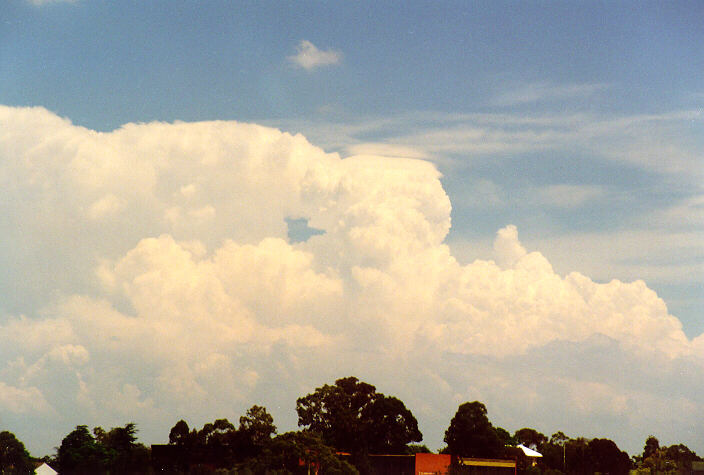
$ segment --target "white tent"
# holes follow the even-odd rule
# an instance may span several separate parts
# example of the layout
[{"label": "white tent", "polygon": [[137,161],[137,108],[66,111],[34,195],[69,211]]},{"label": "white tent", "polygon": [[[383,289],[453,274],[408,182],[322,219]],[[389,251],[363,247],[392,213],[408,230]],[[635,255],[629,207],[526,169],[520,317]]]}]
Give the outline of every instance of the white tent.
[{"label": "white tent", "polygon": [[521,449],[526,457],[542,457],[542,454],[525,446],[521,444],[520,443],[517,447]]},{"label": "white tent", "polygon": [[43,463],[35,469],[35,475],[57,475],[58,472],[57,472],[48,465],[45,463]]}]

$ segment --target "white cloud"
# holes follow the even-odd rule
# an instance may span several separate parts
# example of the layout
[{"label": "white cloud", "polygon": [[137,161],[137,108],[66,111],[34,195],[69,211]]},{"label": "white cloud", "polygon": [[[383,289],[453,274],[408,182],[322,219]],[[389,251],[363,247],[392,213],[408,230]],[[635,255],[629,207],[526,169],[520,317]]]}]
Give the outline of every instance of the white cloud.
[{"label": "white cloud", "polygon": [[48,405],[41,392],[35,387],[21,388],[10,386],[0,381],[0,411],[4,412],[6,411],[23,414],[35,411],[42,413],[47,411]]},{"label": "white cloud", "polygon": [[574,185],[561,184],[557,185],[550,185],[535,190],[539,203],[559,208],[572,208],[579,207],[585,204],[594,202],[604,198],[606,194],[605,190],[601,186],[589,185]]},{"label": "white cloud", "polygon": [[539,102],[549,100],[562,100],[579,97],[587,97],[606,89],[608,86],[605,84],[553,84],[546,82],[536,82],[519,86],[500,94],[492,101],[494,105],[501,106],[511,106],[519,104]]},{"label": "white cloud", "polygon": [[494,242],[494,250],[497,262],[504,268],[511,268],[521,259],[527,254],[526,250],[518,240],[518,234],[517,229],[514,225],[510,225],[498,231],[497,236]]},{"label": "white cloud", "polygon": [[391,144],[381,143],[363,143],[359,144],[355,144],[346,148],[346,152],[351,155],[370,155],[395,157],[414,158],[423,159],[428,158],[427,154],[421,150],[411,147],[399,146]]},{"label": "white cloud", "polygon": [[319,50],[314,44],[307,40],[301,40],[296,48],[297,52],[295,55],[287,57],[289,61],[298,66],[309,71],[320,67],[339,64],[342,58],[342,53],[335,50]]},{"label": "white cloud", "polygon": [[75,3],[79,0],[27,0],[29,3],[33,5],[38,7],[43,6],[48,4],[59,3]]},{"label": "white cloud", "polygon": [[92,219],[99,219],[107,215],[120,212],[125,207],[125,200],[118,197],[113,194],[108,194],[95,202],[91,205],[88,211],[88,216]]},{"label": "white cloud", "polygon": [[[64,429],[79,423],[104,426],[135,420],[146,442],[164,442],[170,426],[185,415],[194,425],[218,417],[231,417],[255,403],[270,407],[282,429],[295,425],[292,401],[321,384],[352,373],[403,399],[416,412],[430,445],[437,445],[458,401],[483,398],[497,418],[520,425],[559,403],[576,428],[587,427],[606,399],[617,401],[605,412],[630,422],[629,443],[645,425],[647,409],[661,407],[670,396],[657,384],[634,389],[597,372],[584,380],[592,362],[576,356],[606,339],[616,362],[627,361],[630,370],[643,372],[659,360],[663,378],[679,378],[680,361],[691,361],[691,377],[704,377],[704,340],[689,341],[661,299],[641,281],[598,283],[580,273],[557,274],[543,254],[525,249],[514,225],[498,230],[494,258],[460,265],[444,242],[450,229],[451,206],[434,165],[421,160],[364,155],[342,158],[310,144],[304,137],[256,125],[231,122],[129,124],[109,134],[81,129],[43,109],[0,107],[0,176],[11,177],[0,200],[4,245],[0,250],[8,280],[2,285],[30,298],[20,303],[24,316],[4,315],[0,321],[0,389],[8,389],[0,400],[0,417],[16,417],[32,399],[45,401],[44,434],[34,434],[36,418],[14,419],[13,431],[43,451],[57,445]],[[309,226],[324,231],[300,243],[288,242],[286,218],[307,218]],[[677,418],[685,424],[704,414],[704,400],[689,389]],[[527,358],[541,359],[544,368],[533,369],[532,378],[518,375],[510,363]],[[575,358],[573,372],[556,377],[549,371],[571,357]],[[530,405],[520,398],[503,398],[507,394],[529,394]],[[549,356],[559,343],[560,358]]]},{"label": "white cloud", "polygon": [[511,160],[528,153],[548,152],[552,155],[563,154],[567,157],[588,153],[592,160],[599,160],[676,179],[699,188],[704,180],[704,162],[702,158],[701,129],[704,117],[700,110],[681,110],[656,114],[639,114],[617,117],[589,114],[447,114],[431,112],[418,112],[381,119],[367,116],[356,122],[346,123],[283,121],[285,127],[299,130],[330,150],[351,151],[370,143],[369,137],[384,136],[383,144],[394,144],[393,148],[414,150],[415,156],[426,158],[446,168],[490,161],[499,158]]}]

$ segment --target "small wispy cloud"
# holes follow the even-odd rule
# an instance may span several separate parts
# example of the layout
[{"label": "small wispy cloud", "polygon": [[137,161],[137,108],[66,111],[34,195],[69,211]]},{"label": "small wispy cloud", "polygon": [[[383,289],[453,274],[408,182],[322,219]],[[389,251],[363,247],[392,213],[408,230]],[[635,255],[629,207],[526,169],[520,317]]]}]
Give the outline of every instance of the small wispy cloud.
[{"label": "small wispy cloud", "polygon": [[600,186],[588,185],[576,185],[560,184],[558,185],[552,185],[536,190],[538,202],[544,205],[560,208],[574,208],[582,206],[593,201],[602,199],[606,194],[605,190]]},{"label": "small wispy cloud", "polygon": [[492,102],[495,106],[507,106],[539,102],[549,100],[561,100],[578,97],[587,97],[607,88],[606,84],[599,83],[595,84],[565,84],[559,85],[548,82],[534,82],[502,93],[495,97]]},{"label": "small wispy cloud", "polygon": [[28,0],[26,1],[30,4],[38,7],[43,6],[48,4],[59,3],[76,3],[77,0]]},{"label": "small wispy cloud", "polygon": [[295,65],[309,71],[319,67],[339,64],[342,58],[342,53],[338,51],[330,49],[324,51],[319,49],[311,42],[307,40],[301,40],[296,48],[297,54],[288,57],[288,60]]},{"label": "small wispy cloud", "polygon": [[428,154],[420,149],[408,146],[399,145],[384,143],[369,142],[365,143],[355,144],[350,146],[345,149],[347,155],[371,155],[391,157],[398,157],[423,159],[428,158]]}]

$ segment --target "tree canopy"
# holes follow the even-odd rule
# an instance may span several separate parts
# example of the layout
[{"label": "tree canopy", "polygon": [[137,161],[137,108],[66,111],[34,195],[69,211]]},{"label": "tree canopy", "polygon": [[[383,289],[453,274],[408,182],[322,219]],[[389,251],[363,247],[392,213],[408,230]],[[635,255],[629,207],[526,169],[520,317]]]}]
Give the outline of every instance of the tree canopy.
[{"label": "tree canopy", "polygon": [[521,444],[534,450],[539,450],[543,444],[547,442],[548,438],[543,434],[534,429],[530,428],[523,428],[515,431],[513,438],[517,444]]},{"label": "tree canopy", "polygon": [[149,449],[137,442],[136,434],[137,430],[135,423],[129,423],[122,427],[116,427],[106,431],[100,427],[96,427],[91,435],[86,425],[79,425],[63,439],[61,445],[58,449],[57,458],[59,471],[63,474],[97,474],[107,472],[111,474],[134,474],[148,471],[150,460]]},{"label": "tree canopy", "polygon": [[416,419],[400,400],[377,392],[374,386],[360,381],[353,376],[336,380],[334,385],[324,385],[308,395],[297,400],[298,425],[320,435],[325,443],[343,451],[354,453],[360,452],[398,454],[405,453],[407,444],[421,441],[422,437]]},{"label": "tree canopy", "polygon": [[447,444],[448,450],[451,454],[463,457],[480,457],[491,458],[500,456],[503,451],[503,445],[496,431],[488,419],[486,406],[478,401],[461,403],[446,432],[444,440]]},{"label": "tree canopy", "polygon": [[34,469],[32,465],[30,457],[22,442],[18,440],[14,434],[8,431],[2,431],[0,434],[0,473],[4,474],[19,475],[23,475],[33,473]]},{"label": "tree canopy", "polygon": [[[185,420],[179,420],[168,433],[168,445],[154,445],[149,449],[137,441],[137,427],[133,422],[106,430],[96,426],[91,433],[86,425],[79,425],[63,439],[54,459],[43,457],[63,474],[88,474],[207,473],[233,470],[237,473],[271,474],[296,473],[344,474],[389,472],[389,467],[378,463],[397,458],[371,455],[405,455],[430,451],[425,445],[411,444],[422,439],[415,417],[399,398],[378,393],[374,386],[351,377],[336,380],[334,385],[325,385],[297,400],[296,409],[301,430],[277,435],[273,418],[263,406],[254,405],[241,416],[237,427],[224,417],[205,423],[201,429],[191,428]],[[445,433],[446,447],[440,452],[453,455],[452,473],[470,473],[469,468],[458,463],[457,457],[516,459],[518,473],[574,474],[598,473],[626,475],[632,467],[643,473],[689,473],[694,462],[703,460],[684,444],[661,446],[657,438],[651,435],[645,442],[642,453],[631,458],[608,438],[569,437],[559,430],[549,438],[535,429],[524,427],[511,434],[503,428],[492,426],[483,403],[475,401],[460,404]],[[0,432],[0,474],[22,475],[32,473],[36,461],[30,457],[24,446],[11,432]],[[543,456],[536,461],[526,456],[517,446],[521,444],[539,451]]]}]

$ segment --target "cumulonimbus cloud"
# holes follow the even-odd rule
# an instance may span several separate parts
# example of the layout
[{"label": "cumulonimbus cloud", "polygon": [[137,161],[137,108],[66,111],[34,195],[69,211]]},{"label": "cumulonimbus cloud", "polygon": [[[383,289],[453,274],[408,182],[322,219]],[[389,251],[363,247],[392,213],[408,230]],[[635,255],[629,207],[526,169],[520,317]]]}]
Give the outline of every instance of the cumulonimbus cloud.
[{"label": "cumulonimbus cloud", "polygon": [[[134,419],[141,425],[143,437],[159,442],[179,417],[207,420],[259,402],[273,407],[274,414],[293,424],[291,401],[322,382],[319,377],[356,374],[413,402],[428,439],[438,442],[446,422],[439,415],[463,399],[485,399],[510,423],[524,413],[526,421],[561,398],[565,413],[585,420],[598,412],[646,431],[643,407],[660,405],[669,395],[660,389],[595,374],[584,380],[590,362],[575,359],[574,374],[565,373],[557,363],[591,347],[607,348],[612,358],[645,367],[658,360],[662,373],[674,379],[684,361],[694,377],[703,376],[704,338],[689,340],[662,300],[643,281],[598,283],[581,274],[557,275],[543,255],[524,248],[513,225],[498,231],[493,256],[462,266],[444,242],[450,227],[451,206],[434,164],[420,160],[359,155],[343,158],[314,146],[303,137],[252,124],[225,122],[129,124],[104,134],[79,127],[42,108],[0,107],[0,175],[3,185],[0,259],[5,263],[2,284],[27,300],[15,299],[0,320],[0,385],[9,396],[0,399],[0,414],[41,448],[57,445],[63,429],[79,423],[110,425]],[[288,239],[286,219],[303,219],[322,232],[301,243]],[[704,400],[694,392],[683,394],[678,420],[704,414]],[[32,399],[38,401],[36,418],[50,429],[36,438],[25,410]],[[508,362],[525,358],[541,362],[530,381]],[[536,384],[547,389],[533,396],[534,408],[500,394],[535,390]],[[439,389],[417,383],[420,375]],[[621,402],[603,406],[613,394]],[[454,371],[460,363],[468,372]]]}]

